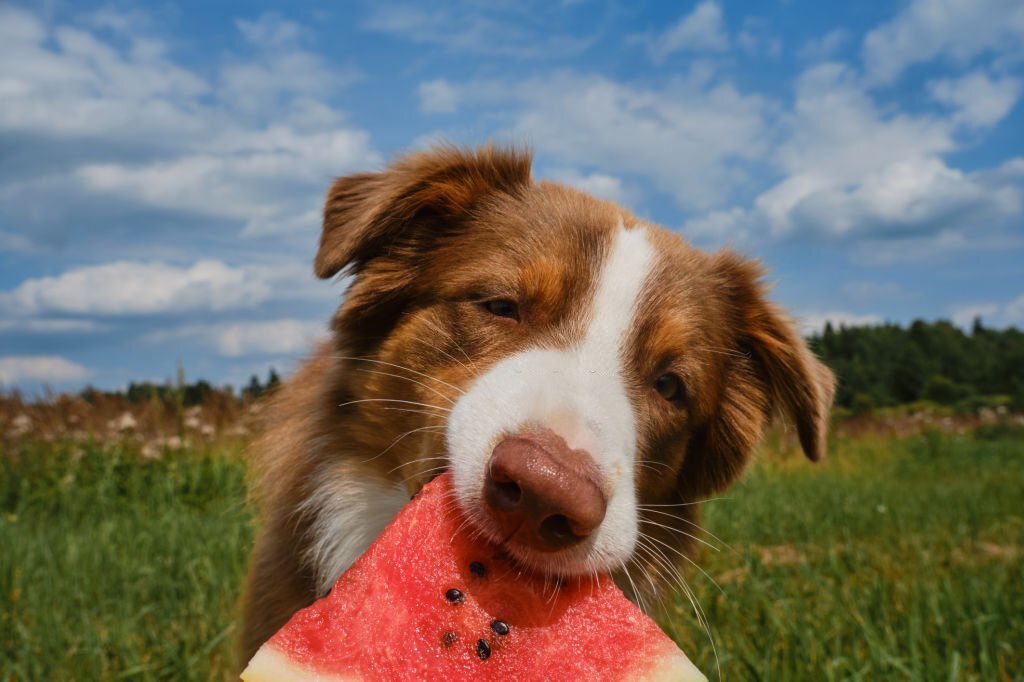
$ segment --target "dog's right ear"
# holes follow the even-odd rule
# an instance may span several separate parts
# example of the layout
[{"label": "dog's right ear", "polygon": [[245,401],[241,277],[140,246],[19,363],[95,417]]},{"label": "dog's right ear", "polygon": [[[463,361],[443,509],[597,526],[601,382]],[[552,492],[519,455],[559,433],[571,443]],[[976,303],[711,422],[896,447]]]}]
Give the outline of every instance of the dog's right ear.
[{"label": "dog's right ear", "polygon": [[447,224],[454,224],[466,215],[481,198],[493,192],[513,193],[530,184],[531,155],[527,151],[487,145],[475,150],[465,150],[454,147],[439,147],[403,157],[381,172],[352,175],[335,180],[327,195],[320,246],[314,264],[315,273],[322,278],[332,277],[347,267],[358,273],[368,262],[381,255],[408,256],[423,252],[423,244]]}]

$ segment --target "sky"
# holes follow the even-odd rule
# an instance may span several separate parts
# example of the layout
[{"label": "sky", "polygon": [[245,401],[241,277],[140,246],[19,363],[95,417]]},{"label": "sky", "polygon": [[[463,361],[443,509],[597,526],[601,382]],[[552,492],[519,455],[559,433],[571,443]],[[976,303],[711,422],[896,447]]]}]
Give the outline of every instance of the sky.
[{"label": "sky", "polygon": [[123,387],[131,380],[165,381],[180,362],[189,377],[238,386],[272,366],[286,373],[303,357],[343,295],[343,282],[316,280],[311,271],[325,189],[335,176],[380,168],[403,152],[444,141],[470,146],[490,140],[531,146],[536,177],[558,180],[619,202],[637,214],[679,232],[700,248],[730,247],[764,260],[775,299],[791,310],[807,333],[824,325],[947,319],[966,326],[978,315],[990,326],[1024,325],[1024,4],[1017,0],[593,2],[589,1],[403,3],[383,2],[0,2],[0,385],[25,390]]}]

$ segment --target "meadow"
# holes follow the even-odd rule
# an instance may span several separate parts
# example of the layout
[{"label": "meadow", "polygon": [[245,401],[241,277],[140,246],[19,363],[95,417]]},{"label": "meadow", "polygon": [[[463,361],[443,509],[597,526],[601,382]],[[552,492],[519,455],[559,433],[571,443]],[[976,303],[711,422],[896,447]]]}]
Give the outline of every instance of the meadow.
[{"label": "meadow", "polygon": [[[786,438],[772,437],[745,478],[724,497],[705,505],[705,522],[719,551],[704,548],[698,562],[708,576],[691,569],[687,577],[709,621],[715,647],[681,594],[664,602],[659,621],[713,680],[747,680],[1024,680],[1024,431],[1018,426],[991,426],[964,433],[947,433],[931,428],[907,436],[837,436],[828,460],[815,466],[803,461]],[[29,442],[3,444],[0,460],[0,680],[186,680],[233,679],[237,600],[255,522],[247,505],[245,453],[238,444],[201,443],[144,455],[131,443]]]}]

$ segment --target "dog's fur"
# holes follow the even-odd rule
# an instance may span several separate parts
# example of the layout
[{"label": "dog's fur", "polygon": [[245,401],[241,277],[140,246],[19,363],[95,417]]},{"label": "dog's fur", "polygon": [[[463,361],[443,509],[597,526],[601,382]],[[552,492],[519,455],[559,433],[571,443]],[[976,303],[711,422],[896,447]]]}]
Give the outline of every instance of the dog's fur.
[{"label": "dog's fur", "polygon": [[[325,279],[347,272],[352,281],[331,325],[334,333],[281,389],[267,409],[270,422],[256,449],[262,467],[259,494],[265,520],[252,560],[244,606],[243,655],[246,659],[295,612],[324,592],[421,486],[444,467],[453,471],[457,499],[478,532],[497,537],[484,509],[480,488],[491,450],[500,438],[526,428],[548,428],[593,456],[609,503],[605,521],[587,542],[552,554],[509,546],[510,554],[540,570],[568,575],[611,570],[630,595],[640,599],[640,575],[656,590],[691,550],[698,522],[695,502],[729,485],[740,473],[775,410],[795,424],[802,448],[812,461],[823,457],[834,384],[832,374],[814,358],[788,318],[765,298],[759,266],[729,251],[708,254],[693,249],[679,236],[641,220],[615,205],[557,184],[531,180],[529,153],[485,146],[472,152],[446,147],[404,157],[383,171],[339,178],[328,193],[315,274]],[[683,389],[667,399],[653,387],[664,374],[677,376]],[[495,314],[488,302],[514,302],[516,316]]]}]

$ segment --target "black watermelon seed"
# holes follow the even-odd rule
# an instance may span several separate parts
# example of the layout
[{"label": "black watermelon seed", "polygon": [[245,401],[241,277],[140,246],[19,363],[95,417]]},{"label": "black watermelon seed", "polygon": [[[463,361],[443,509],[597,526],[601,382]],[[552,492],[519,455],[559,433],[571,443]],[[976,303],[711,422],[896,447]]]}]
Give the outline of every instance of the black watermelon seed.
[{"label": "black watermelon seed", "polygon": [[489,644],[483,639],[479,639],[477,642],[476,648],[478,656],[483,660],[487,660],[491,653],[491,648]]},{"label": "black watermelon seed", "polygon": [[456,642],[458,638],[456,633],[452,631],[447,631],[449,632],[445,632],[442,638],[442,642],[446,647],[450,647]]},{"label": "black watermelon seed", "polygon": [[479,577],[482,577],[486,575],[486,567],[480,561],[475,561],[470,563],[469,567],[472,574]]},{"label": "black watermelon seed", "polygon": [[447,590],[445,594],[445,598],[451,603],[456,604],[464,602],[464,595],[458,588],[452,588]]},{"label": "black watermelon seed", "polygon": [[510,629],[507,623],[501,620],[493,620],[490,625],[491,628],[494,633],[500,636],[504,636],[509,634]]}]

